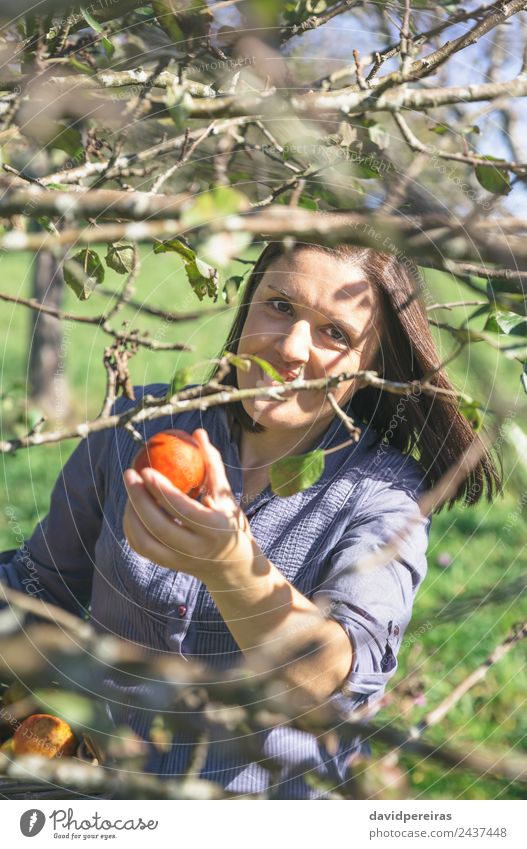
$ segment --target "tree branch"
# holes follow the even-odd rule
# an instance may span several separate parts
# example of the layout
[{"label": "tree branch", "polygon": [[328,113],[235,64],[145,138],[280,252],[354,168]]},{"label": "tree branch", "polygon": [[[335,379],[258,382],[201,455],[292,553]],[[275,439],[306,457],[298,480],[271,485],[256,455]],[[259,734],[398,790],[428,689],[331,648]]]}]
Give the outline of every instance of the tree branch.
[{"label": "tree branch", "polygon": [[527,637],[527,621],[513,629],[513,631],[489,654],[485,661],[481,664],[453,689],[440,704],[426,715],[411,733],[417,735],[422,734],[425,730],[441,721],[444,717],[460,700],[471,688],[484,679],[489,669],[507,655],[516,643]]},{"label": "tree branch", "polygon": [[[431,395],[438,395],[455,403],[460,399],[469,399],[465,393],[441,388],[427,381],[416,380],[405,382],[390,381],[379,377],[376,372],[366,370],[353,373],[345,372],[339,375],[311,380],[296,380],[272,387],[262,387],[233,391],[232,387],[224,388],[203,396],[203,391],[206,387],[198,387],[176,395],[169,399],[146,396],[133,408],[119,415],[115,414],[45,434],[41,432],[10,440],[0,441],[0,453],[13,453],[16,449],[57,442],[74,438],[86,438],[89,434],[111,428],[126,426],[130,424],[136,425],[168,415],[173,415],[183,410],[199,409],[203,411],[211,407],[232,403],[248,398],[269,397],[270,392],[276,398],[292,387],[297,391],[320,390],[329,390],[344,381],[360,379],[367,385],[396,395],[407,396],[417,391]],[[136,341],[134,336],[124,341]]]},{"label": "tree branch", "polygon": [[[280,240],[288,234],[304,241],[327,244],[343,241],[392,253],[402,250],[405,257],[413,256],[418,264],[428,265],[431,260],[443,269],[447,261],[507,264],[513,258],[519,270],[527,270],[527,243],[524,237],[527,230],[527,220],[509,216],[498,219],[480,219],[469,223],[447,214],[431,214],[406,218],[399,215],[339,211],[324,213],[277,204],[256,212],[232,215],[201,222],[213,232],[247,232],[259,238]],[[87,245],[123,239],[140,242],[148,242],[168,236],[188,235],[189,228],[174,219],[110,224],[92,227],[66,229],[57,234],[28,234],[13,230],[0,238],[0,248],[9,251],[49,249],[64,245]],[[176,206],[179,199],[148,197],[141,208],[143,217],[149,217],[150,202],[154,202],[153,215],[160,219],[164,216],[162,201]],[[82,215],[82,196],[76,199],[77,214]],[[138,215],[140,210],[131,203],[128,213]],[[34,199],[35,214],[39,214],[39,203]],[[5,204],[13,208],[13,204],[6,197]],[[0,199],[0,214],[4,204]],[[19,196],[17,203],[18,209],[21,201]],[[96,205],[90,204],[96,212]]]},{"label": "tree branch", "polygon": [[284,27],[280,31],[279,36],[281,45],[285,43],[295,36],[301,35],[309,31],[319,28],[337,16],[357,6],[362,5],[363,0],[341,0],[334,6],[329,8],[326,12],[316,15],[312,15],[300,23]]},{"label": "tree branch", "polygon": [[[129,342],[156,351],[174,351],[178,350],[193,351],[194,347],[179,343],[163,343],[139,335],[139,330],[127,332],[113,329],[108,322],[108,317],[118,311],[115,306],[108,313],[104,313],[97,316],[87,316],[70,312],[42,304],[37,300],[0,292],[0,300],[27,307],[38,312],[53,316],[60,320],[95,325],[106,334],[113,337],[116,342],[124,343]],[[119,309],[126,303],[122,301],[119,305]]]}]

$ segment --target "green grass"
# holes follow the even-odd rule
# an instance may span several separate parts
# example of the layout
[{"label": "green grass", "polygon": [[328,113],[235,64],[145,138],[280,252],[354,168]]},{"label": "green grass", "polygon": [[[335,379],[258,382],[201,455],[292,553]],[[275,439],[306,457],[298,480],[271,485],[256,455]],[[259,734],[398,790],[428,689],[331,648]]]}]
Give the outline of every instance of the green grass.
[{"label": "green grass", "polygon": [[[399,670],[389,689],[394,698],[378,717],[397,717],[401,724],[413,724],[438,703],[500,643],[515,623],[527,619],[527,603],[522,588],[527,579],[525,573],[524,517],[518,507],[518,493],[525,485],[525,473],[520,470],[518,453],[504,442],[506,495],[490,506],[486,501],[471,509],[456,508],[434,516],[428,557],[429,572],[415,602],[414,615],[399,656]],[[428,740],[476,748],[480,745],[526,752],[527,714],[520,678],[524,672],[524,648],[520,642],[453,708],[442,722],[427,733]],[[52,484],[75,443],[69,442],[2,456],[3,493],[0,516],[0,545],[3,550],[16,546],[21,534],[27,535],[46,511]],[[130,362],[134,384],[169,380],[175,368],[218,354],[231,319],[232,314],[172,326],[141,317],[140,325],[161,341],[183,341],[196,347],[193,353],[151,353],[144,350]],[[513,409],[522,397],[520,366],[479,343],[466,350],[448,369],[454,385],[492,408]],[[68,325],[66,336],[66,366],[78,417],[96,415],[104,393],[103,349],[110,339],[92,326]],[[436,799],[469,798],[525,798],[520,785],[436,766],[433,762],[404,756],[403,763],[409,769],[410,793],[417,798]],[[3,437],[28,429],[23,408],[29,321],[27,310],[2,304],[6,341],[2,354]],[[176,259],[169,254],[157,258],[144,249],[142,270],[135,298],[149,304],[183,311],[206,309],[190,291]],[[26,295],[30,293],[30,258],[4,255],[1,262],[3,290]],[[433,296],[442,301],[474,297],[472,292],[430,272],[426,277]],[[81,304],[69,293],[65,308],[95,315],[105,307],[105,298],[95,296],[86,304]],[[446,333],[436,333],[442,358],[452,350],[453,342]],[[459,313],[437,312],[436,318],[456,323]],[[425,691],[426,705],[413,704],[412,692]],[[448,553],[452,562],[446,569],[438,563]],[[7,522],[6,507],[14,510],[16,521]],[[131,309],[122,314],[133,323],[138,318]],[[116,288],[123,280],[114,275],[109,284]],[[195,372],[197,382],[206,372]],[[473,326],[482,327],[481,318]]]}]

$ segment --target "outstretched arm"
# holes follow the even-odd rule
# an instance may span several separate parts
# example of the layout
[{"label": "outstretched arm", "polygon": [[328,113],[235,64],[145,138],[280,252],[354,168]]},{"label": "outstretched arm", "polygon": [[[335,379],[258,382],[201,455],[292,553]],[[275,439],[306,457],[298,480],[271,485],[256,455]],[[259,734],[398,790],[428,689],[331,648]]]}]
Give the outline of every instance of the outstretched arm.
[{"label": "outstretched arm", "polygon": [[252,535],[248,520],[234,497],[227,478],[220,453],[212,446],[204,429],[193,432],[207,459],[207,493],[200,503],[181,493],[163,476],[148,468],[139,473],[129,469],[124,475],[129,497],[123,520],[125,533],[131,546],[140,554],[163,566],[192,574],[206,585],[239,647],[256,671],[264,672],[273,670],[310,705],[322,703],[343,684],[352,664],[352,644],[343,627],[333,619],[327,619],[316,605],[299,592],[265,556]]}]

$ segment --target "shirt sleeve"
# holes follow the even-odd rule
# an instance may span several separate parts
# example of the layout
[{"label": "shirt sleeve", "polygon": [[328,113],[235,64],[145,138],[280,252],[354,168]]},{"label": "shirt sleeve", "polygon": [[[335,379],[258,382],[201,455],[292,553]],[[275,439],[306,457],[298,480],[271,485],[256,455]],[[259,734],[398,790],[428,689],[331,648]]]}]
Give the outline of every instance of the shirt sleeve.
[{"label": "shirt sleeve", "polygon": [[[37,526],[30,538],[23,543],[8,562],[0,564],[0,580],[13,588],[54,604],[79,615],[85,614],[90,599],[95,558],[95,546],[102,527],[106,466],[113,430],[109,429],[93,433],[79,443],[60,472],[52,491],[48,514]],[[119,400],[114,410],[120,413]]]},{"label": "shirt sleeve", "polygon": [[[417,497],[422,488],[401,487],[394,484],[372,494],[358,516],[350,522],[332,554],[322,582],[312,596],[326,614],[340,623],[352,642],[352,666],[343,687],[330,697],[329,703],[347,712],[382,694],[387,683],[397,669],[397,655],[402,639],[411,617],[414,598],[427,570],[426,554],[431,519],[422,516],[417,505]],[[378,551],[406,526],[409,519],[413,519],[399,547],[397,555],[381,565],[364,564],[364,559]]]}]

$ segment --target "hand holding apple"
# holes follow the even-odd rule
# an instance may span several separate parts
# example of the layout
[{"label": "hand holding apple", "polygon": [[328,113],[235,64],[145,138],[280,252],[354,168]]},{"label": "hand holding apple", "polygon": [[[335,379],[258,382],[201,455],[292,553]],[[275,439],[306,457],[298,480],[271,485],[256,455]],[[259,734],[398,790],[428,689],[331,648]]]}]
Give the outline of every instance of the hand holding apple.
[{"label": "hand holding apple", "polygon": [[197,498],[201,492],[206,473],[205,460],[195,439],[184,430],[172,429],[153,435],[135,457],[132,467],[138,472],[146,468],[154,468],[170,480],[173,485],[192,498]]},{"label": "hand holding apple", "polygon": [[[199,428],[192,434],[205,464],[206,478],[200,502],[173,485],[166,474],[152,467],[134,463],[134,468],[125,470],[124,480],[129,496],[123,519],[123,529],[130,544],[136,552],[162,566],[186,572],[197,577],[209,586],[217,581],[224,586],[226,577],[236,586],[250,575],[256,546],[247,518],[233,495],[219,451],[211,444],[206,430]],[[164,467],[167,471],[170,458],[161,450],[158,459],[168,464]],[[193,480],[192,494],[197,485]]]}]

